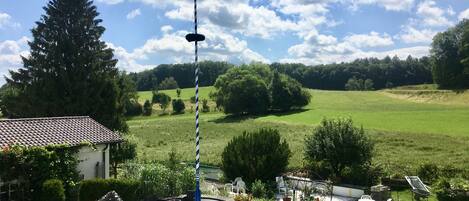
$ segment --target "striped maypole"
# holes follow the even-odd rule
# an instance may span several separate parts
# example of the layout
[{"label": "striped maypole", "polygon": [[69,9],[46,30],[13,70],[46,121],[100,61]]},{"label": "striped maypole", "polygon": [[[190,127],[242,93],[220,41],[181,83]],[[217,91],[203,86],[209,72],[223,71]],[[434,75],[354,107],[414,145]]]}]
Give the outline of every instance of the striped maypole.
[{"label": "striped maypole", "polygon": [[195,67],[195,101],[196,106],[195,110],[196,114],[195,118],[196,140],[196,159],[195,163],[196,177],[196,184],[195,201],[201,201],[200,182],[200,153],[199,122],[199,79],[198,81],[199,76],[198,55],[198,41],[204,41],[205,37],[204,35],[198,34],[197,25],[198,25],[197,18],[197,0],[194,0],[194,29],[195,33],[190,34],[186,35],[186,39],[190,42],[195,42],[195,63],[194,61]]}]

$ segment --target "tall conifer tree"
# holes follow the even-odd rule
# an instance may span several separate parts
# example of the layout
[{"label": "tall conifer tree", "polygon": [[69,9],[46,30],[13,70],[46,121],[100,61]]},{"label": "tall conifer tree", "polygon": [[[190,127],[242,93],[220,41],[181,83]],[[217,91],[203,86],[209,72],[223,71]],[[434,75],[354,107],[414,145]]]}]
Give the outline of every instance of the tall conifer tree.
[{"label": "tall conifer tree", "polygon": [[16,72],[10,71],[11,77],[6,80],[15,90],[6,97],[5,106],[9,117],[38,117],[88,115],[109,128],[115,130],[126,131],[127,127],[123,117],[124,110],[122,100],[125,95],[119,84],[119,73],[116,67],[117,60],[113,58],[113,51],[100,39],[105,29],[101,24],[102,20],[97,18],[99,13],[91,0],[50,0],[44,9],[45,13],[32,30],[33,40],[29,42],[30,50],[30,55],[23,58],[24,66]]}]

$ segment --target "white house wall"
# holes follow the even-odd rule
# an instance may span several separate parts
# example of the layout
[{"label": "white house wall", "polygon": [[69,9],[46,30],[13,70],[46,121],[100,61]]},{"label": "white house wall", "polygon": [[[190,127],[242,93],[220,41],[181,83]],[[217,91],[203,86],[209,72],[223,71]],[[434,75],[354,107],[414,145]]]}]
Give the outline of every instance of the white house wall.
[{"label": "white house wall", "polygon": [[[88,146],[81,147],[78,153],[78,158],[80,162],[77,167],[79,172],[83,179],[103,178],[103,166],[105,164],[104,178],[109,178],[109,146],[105,151],[105,161],[103,165],[103,150],[107,147],[103,144],[101,145],[97,145],[95,150]],[[96,166],[99,162],[99,166],[97,168]]]}]

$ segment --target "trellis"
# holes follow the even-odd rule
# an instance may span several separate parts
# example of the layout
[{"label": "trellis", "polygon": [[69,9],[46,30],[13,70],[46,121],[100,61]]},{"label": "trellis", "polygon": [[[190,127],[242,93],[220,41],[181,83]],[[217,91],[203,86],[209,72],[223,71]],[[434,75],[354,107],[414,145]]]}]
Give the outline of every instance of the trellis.
[{"label": "trellis", "polygon": [[22,185],[23,183],[18,180],[14,180],[6,182],[0,180],[0,201],[20,201],[24,200],[23,194],[24,196]]}]

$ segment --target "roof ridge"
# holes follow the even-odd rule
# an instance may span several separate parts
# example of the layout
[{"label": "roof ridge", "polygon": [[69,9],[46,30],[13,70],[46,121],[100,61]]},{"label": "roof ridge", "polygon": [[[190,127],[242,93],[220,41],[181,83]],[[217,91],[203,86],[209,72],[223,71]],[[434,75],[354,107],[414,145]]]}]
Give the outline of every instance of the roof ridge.
[{"label": "roof ridge", "polygon": [[61,117],[42,117],[30,118],[26,118],[8,119],[0,119],[0,122],[17,121],[26,121],[43,120],[48,120],[65,119],[74,119],[91,118],[88,116],[63,116]]}]

